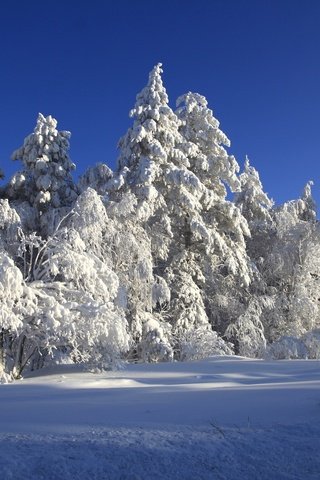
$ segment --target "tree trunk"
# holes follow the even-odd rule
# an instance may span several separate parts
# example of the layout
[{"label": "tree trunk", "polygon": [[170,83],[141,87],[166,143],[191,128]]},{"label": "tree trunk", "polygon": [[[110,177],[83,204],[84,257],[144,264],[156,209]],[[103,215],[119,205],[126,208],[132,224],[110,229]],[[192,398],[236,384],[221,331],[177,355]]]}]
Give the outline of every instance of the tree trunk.
[{"label": "tree trunk", "polygon": [[15,357],[15,361],[12,374],[13,374],[13,378],[17,379],[21,378],[21,374],[24,367],[23,363],[24,345],[25,347],[26,336],[22,334],[18,341],[17,349]]},{"label": "tree trunk", "polygon": [[2,370],[5,371],[6,364],[6,360],[4,340],[4,329],[2,328],[0,332],[0,369],[2,366]]}]

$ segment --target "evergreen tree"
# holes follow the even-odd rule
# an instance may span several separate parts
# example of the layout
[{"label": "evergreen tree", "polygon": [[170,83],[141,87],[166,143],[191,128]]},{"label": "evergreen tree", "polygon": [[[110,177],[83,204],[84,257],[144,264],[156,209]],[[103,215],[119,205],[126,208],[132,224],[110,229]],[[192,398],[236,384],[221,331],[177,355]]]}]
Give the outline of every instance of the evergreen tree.
[{"label": "evergreen tree", "polygon": [[228,327],[226,334],[230,340],[234,339],[237,346],[236,351],[245,356],[256,356],[261,357],[266,347],[266,342],[263,319],[264,312],[274,308],[275,287],[269,288],[268,272],[266,272],[266,260],[273,246],[275,231],[273,202],[264,191],[257,170],[249,164],[249,158],[246,158],[244,170],[239,177],[241,188],[240,192],[235,193],[235,203],[248,222],[251,235],[246,240],[247,251],[253,266],[254,280],[250,285],[246,311],[240,315],[238,319]]},{"label": "evergreen tree", "polygon": [[99,163],[92,167],[89,167],[86,171],[80,178],[78,183],[78,187],[81,193],[88,188],[92,188],[96,190],[98,194],[103,195],[106,193],[107,187],[113,176],[113,172],[106,164]]},{"label": "evergreen tree", "polygon": [[[196,115],[190,105],[199,105],[191,94],[180,100],[179,119],[169,107],[167,95],[161,79],[161,65],[157,65],[150,74],[148,84],[137,97],[135,108],[130,114],[135,117],[134,123],[120,143],[121,151],[118,163],[118,171],[113,183],[115,192],[112,198],[120,198],[126,192],[131,191],[137,199],[136,215],[150,237],[155,274],[161,277],[169,286],[171,299],[164,316],[172,328],[173,337],[180,336],[185,330],[202,328],[210,332],[209,311],[211,323],[222,332],[226,325],[220,326],[213,318],[212,312],[218,310],[208,301],[213,289],[216,295],[218,287],[211,282],[211,289],[204,290],[204,280],[220,277],[220,282],[226,278],[248,284],[250,280],[250,268],[245,252],[244,232],[248,234],[247,224],[236,207],[225,199],[226,195],[225,183],[234,188],[240,187],[236,174],[238,167],[234,157],[228,156],[221,143],[227,139],[217,127],[217,122],[202,101]],[[203,131],[203,139],[211,135],[207,142],[202,143],[193,132],[197,132],[200,127]],[[189,107],[189,115],[184,114]],[[201,267],[195,269],[198,262]]]},{"label": "evergreen tree", "polygon": [[241,190],[235,194],[234,200],[236,205],[238,205],[242,213],[248,222],[250,226],[251,231],[266,224],[272,223],[271,210],[274,203],[263,190],[263,187],[259,177],[259,174],[255,168],[251,166],[248,157],[246,157],[244,170],[239,177],[241,186]]},{"label": "evergreen tree", "polygon": [[[102,163],[89,168],[75,185],[71,175],[74,165],[68,156],[70,132],[58,131],[56,119],[39,114],[35,130],[12,156],[22,161],[23,167],[0,192],[0,381],[20,377],[25,368],[39,368],[52,357],[65,356],[75,362],[84,362],[106,367],[115,366],[120,359],[151,361],[198,359],[208,355],[236,353],[259,358],[267,352],[277,358],[320,357],[320,310],[319,303],[320,269],[319,255],[320,229],[311,190],[312,182],[307,183],[300,198],[275,208],[263,188],[257,171],[246,158],[244,170],[240,175],[237,160],[226,151],[231,144],[202,95],[189,92],[178,99],[176,113],[172,110],[161,78],[162,68],[159,63],[151,70],[147,86],[138,94],[132,111],[133,125],[119,142],[120,152],[115,173]],[[234,202],[228,199],[229,192],[234,193]]]},{"label": "evergreen tree", "polygon": [[310,328],[314,328],[318,323],[318,297],[316,293],[318,286],[318,265],[316,254],[319,243],[318,225],[315,219],[315,204],[311,194],[311,181],[306,186],[300,199],[288,202],[279,207],[275,212],[275,234],[271,248],[265,260],[264,277],[266,282],[274,292],[274,308],[264,314],[264,321],[268,342],[273,341],[284,335],[300,336]]},{"label": "evergreen tree", "polygon": [[[168,105],[168,98],[160,76],[162,71],[160,63],[150,73],[148,85],[137,96],[137,102],[131,113],[135,118],[134,124],[120,142],[121,153],[118,162],[118,172],[113,184],[117,194],[112,198],[120,198],[127,192],[132,192],[138,201],[135,208],[136,218],[146,230],[147,234],[151,240],[151,246],[154,268],[154,272],[157,277],[156,286],[159,285],[159,277],[162,285],[168,284],[171,295],[170,307],[167,303],[165,313],[156,301],[154,316],[160,314],[167,324],[175,329],[176,320],[174,312],[178,299],[181,309],[187,308],[191,300],[182,293],[184,289],[183,282],[178,289],[178,282],[173,290],[172,286],[176,279],[171,272],[176,269],[174,263],[179,261],[177,256],[185,250],[190,238],[191,224],[196,227],[196,221],[199,217],[198,211],[200,207],[201,185],[196,176],[188,169],[189,163],[187,156],[189,146],[179,132],[180,121]],[[188,326],[202,324],[204,320],[195,315],[188,317]],[[200,302],[206,324],[208,325],[208,320],[202,306],[203,302],[200,292],[196,297]],[[188,277],[194,289],[198,289],[189,272],[185,272],[184,279]],[[169,344],[169,338],[165,339],[161,332],[161,343]]]},{"label": "evergreen tree", "polygon": [[46,117],[39,114],[34,132],[25,138],[23,145],[13,153],[12,160],[22,160],[24,169],[13,176],[8,185],[7,192],[10,199],[28,202],[35,209],[38,219],[39,231],[46,235],[52,232],[62,216],[66,213],[66,209],[72,205],[78,195],[71,174],[75,167],[68,156],[70,132],[57,130],[57,121],[50,116]]},{"label": "evergreen tree", "polygon": [[196,256],[199,265],[205,280],[203,286],[206,309],[210,322],[220,334],[224,334],[228,324],[236,319],[245,310],[247,291],[252,275],[249,258],[246,253],[246,239],[250,234],[247,223],[240,211],[233,203],[227,200],[227,188],[234,192],[240,190],[240,182],[237,176],[239,167],[234,157],[229,155],[223,146],[230,146],[230,141],[219,128],[219,123],[213,115],[213,111],[208,108],[206,99],[201,95],[190,92],[177,100],[177,113],[181,122],[180,131],[190,147],[188,157],[190,164],[189,168],[201,183],[200,211],[201,221],[191,225],[191,235],[190,247]]},{"label": "evergreen tree", "polygon": [[16,256],[19,245],[20,240],[19,235],[19,231],[22,226],[20,217],[16,210],[10,206],[9,201],[6,199],[0,201],[0,249],[8,253],[12,257]]}]

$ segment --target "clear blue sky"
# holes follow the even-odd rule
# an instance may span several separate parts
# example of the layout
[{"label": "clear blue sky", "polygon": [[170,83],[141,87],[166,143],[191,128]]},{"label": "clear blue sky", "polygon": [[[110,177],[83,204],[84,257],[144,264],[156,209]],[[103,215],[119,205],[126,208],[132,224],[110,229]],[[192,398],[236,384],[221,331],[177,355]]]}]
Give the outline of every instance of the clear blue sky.
[{"label": "clear blue sky", "polygon": [[72,131],[71,156],[79,174],[88,166],[101,161],[114,168],[117,142],[131,123],[128,113],[134,104],[136,95],[146,84],[149,72],[156,63],[163,62],[165,84],[173,107],[178,96],[189,91],[203,93],[231,141],[231,151],[242,167],[246,153],[259,172],[266,191],[279,203],[299,196],[305,183],[310,179],[315,180],[314,197],[320,205],[320,0],[89,0],[11,0],[0,5],[0,106],[0,165],[8,178],[20,165],[9,160],[11,153],[22,144],[24,137],[33,130],[38,112],[58,118],[58,128]]}]

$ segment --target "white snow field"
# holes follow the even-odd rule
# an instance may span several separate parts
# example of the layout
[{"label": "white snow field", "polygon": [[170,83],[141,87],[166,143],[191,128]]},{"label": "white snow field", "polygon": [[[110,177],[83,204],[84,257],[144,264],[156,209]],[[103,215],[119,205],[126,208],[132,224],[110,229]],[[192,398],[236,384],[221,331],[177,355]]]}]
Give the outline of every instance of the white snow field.
[{"label": "white snow field", "polygon": [[82,371],[78,366],[61,366],[39,371],[25,379],[14,383],[0,386],[0,480],[71,480],[212,479],[245,480],[320,479],[320,360],[270,361],[251,360],[238,357],[212,357],[205,361],[182,363],[145,364],[129,365],[121,371],[94,374]]}]

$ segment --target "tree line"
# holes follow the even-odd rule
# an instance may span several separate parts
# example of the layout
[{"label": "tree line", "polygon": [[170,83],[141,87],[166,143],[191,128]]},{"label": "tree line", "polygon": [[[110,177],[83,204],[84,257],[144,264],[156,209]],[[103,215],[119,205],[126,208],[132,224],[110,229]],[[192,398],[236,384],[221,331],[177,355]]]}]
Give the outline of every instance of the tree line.
[{"label": "tree line", "polygon": [[306,185],[300,198],[276,207],[264,191],[257,171],[246,158],[242,173],[235,158],[227,152],[230,142],[203,96],[190,92],[178,98],[176,111],[172,111],[161,76],[163,67],[158,63],[150,73],[147,85],[137,96],[135,106],[131,111],[132,125],[120,140],[117,166],[113,172],[105,163],[90,167],[76,183],[72,174],[75,167],[69,156],[70,132],[58,130],[56,119],[39,114],[35,129],[11,157],[21,162],[22,167],[0,190],[0,374],[3,380],[20,377],[25,368],[35,369],[52,362],[80,362],[103,368],[114,368],[124,359],[130,361],[163,361],[196,359],[215,354],[237,354],[251,357],[296,358],[320,358],[320,319],[319,302],[320,260],[318,255],[320,230],[311,190],[312,181]]}]

